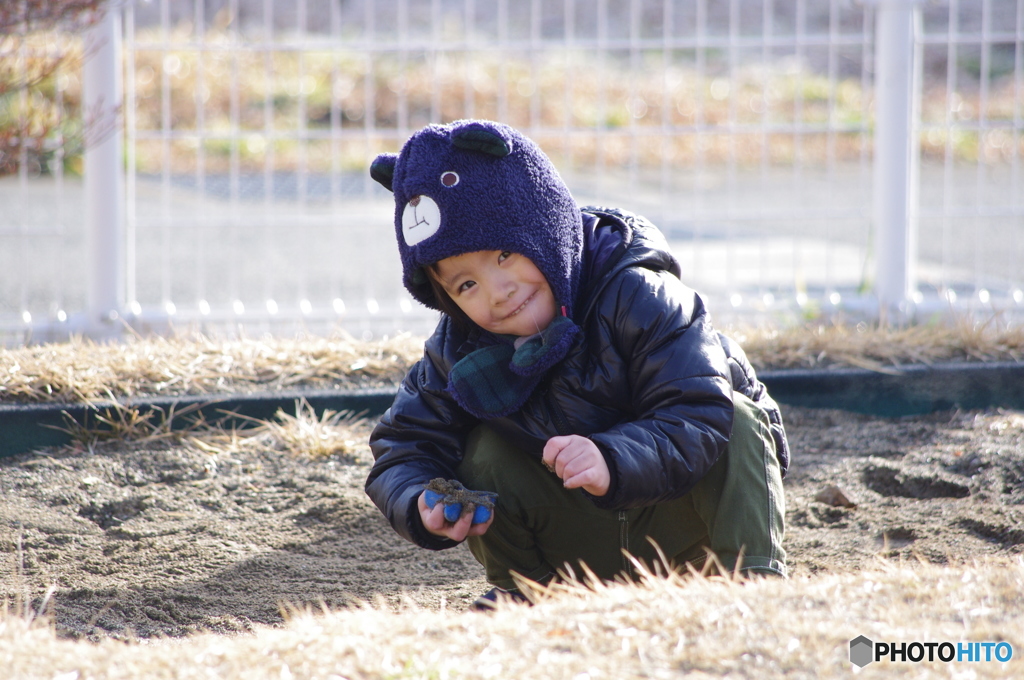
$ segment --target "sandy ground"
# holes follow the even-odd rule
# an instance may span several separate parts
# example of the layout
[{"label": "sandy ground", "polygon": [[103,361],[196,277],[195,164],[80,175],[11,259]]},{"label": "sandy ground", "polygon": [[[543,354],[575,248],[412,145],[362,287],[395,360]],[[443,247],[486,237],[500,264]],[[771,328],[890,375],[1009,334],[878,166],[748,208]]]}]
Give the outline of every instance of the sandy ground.
[{"label": "sandy ground", "polygon": [[[486,588],[480,568],[463,547],[443,552],[424,551],[398,538],[361,491],[370,456],[366,448],[350,458],[318,459],[278,452],[210,453],[195,445],[129,445],[120,442],[83,450],[51,450],[0,460],[0,598],[13,608],[47,609],[54,617],[59,635],[74,638],[143,638],[184,635],[203,630],[235,634],[261,624],[279,624],[288,607],[345,607],[355,600],[411,598],[427,607],[461,609]],[[858,569],[885,560],[960,562],[992,554],[1012,555],[1024,552],[1024,412],[942,412],[924,417],[884,419],[826,410],[785,408],[795,459],[787,482],[789,563],[794,576]],[[846,507],[829,485],[837,487],[853,507]]]}]

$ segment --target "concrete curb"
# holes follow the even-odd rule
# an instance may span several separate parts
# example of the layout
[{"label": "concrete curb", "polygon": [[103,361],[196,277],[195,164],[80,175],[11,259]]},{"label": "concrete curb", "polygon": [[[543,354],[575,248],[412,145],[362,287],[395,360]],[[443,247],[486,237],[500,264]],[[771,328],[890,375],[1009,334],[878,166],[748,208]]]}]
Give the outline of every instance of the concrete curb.
[{"label": "concrete curb", "polygon": [[[312,391],[265,392],[252,394],[235,394],[195,395],[132,400],[124,402],[120,406],[138,409],[140,415],[155,413],[155,418],[171,417],[171,428],[184,428],[200,415],[209,422],[221,421],[227,426],[252,427],[252,419],[271,420],[280,409],[294,416],[297,401],[304,400],[319,414],[325,410],[348,411],[374,416],[382,414],[391,404],[395,395],[395,389],[342,391],[322,390]],[[92,429],[108,429],[100,418],[109,418],[113,402],[97,402],[89,405],[80,403],[0,404],[0,457],[14,455],[44,447],[68,444],[73,440],[68,430],[73,423]]]},{"label": "concrete curb", "polygon": [[916,415],[957,408],[974,409],[997,407],[1024,409],[1024,363],[1010,362],[972,362],[908,366],[886,373],[861,369],[842,369],[830,371],[813,371],[795,370],[767,372],[759,376],[778,403],[798,406],[839,409],[866,414],[893,417]]},{"label": "concrete curb", "polygon": [[[894,417],[927,413],[955,408],[971,409],[994,407],[1024,409],[1024,363],[1007,362],[936,364],[933,366],[915,365],[884,373],[864,369],[766,371],[759,376],[779,404],[840,409],[867,414]],[[198,412],[208,421],[225,419],[226,424],[244,427],[253,419],[264,420],[272,418],[279,409],[294,415],[296,401],[304,399],[319,414],[325,409],[345,410],[379,416],[391,405],[396,388],[370,390],[334,391],[327,390],[184,396],[133,400],[123,404],[145,414],[155,412],[157,417],[173,414],[172,427],[185,427]],[[112,403],[91,404],[0,404],[0,457],[70,443],[69,421],[98,430]]]}]

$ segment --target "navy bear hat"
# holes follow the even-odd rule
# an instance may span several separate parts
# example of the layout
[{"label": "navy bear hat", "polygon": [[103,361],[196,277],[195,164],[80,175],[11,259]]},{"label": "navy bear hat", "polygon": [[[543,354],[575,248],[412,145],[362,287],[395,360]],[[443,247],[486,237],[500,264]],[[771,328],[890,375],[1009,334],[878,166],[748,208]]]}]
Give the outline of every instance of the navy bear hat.
[{"label": "navy bear hat", "polygon": [[583,244],[583,228],[581,211],[552,163],[534,142],[509,126],[484,120],[463,120],[443,125],[430,125],[413,134],[398,154],[381,154],[371,163],[370,176],[394,193],[396,235],[403,267],[403,283],[412,295],[426,306],[439,309],[423,268],[447,257],[483,250],[511,251],[527,256],[546,277],[557,301],[570,319],[577,291]]}]

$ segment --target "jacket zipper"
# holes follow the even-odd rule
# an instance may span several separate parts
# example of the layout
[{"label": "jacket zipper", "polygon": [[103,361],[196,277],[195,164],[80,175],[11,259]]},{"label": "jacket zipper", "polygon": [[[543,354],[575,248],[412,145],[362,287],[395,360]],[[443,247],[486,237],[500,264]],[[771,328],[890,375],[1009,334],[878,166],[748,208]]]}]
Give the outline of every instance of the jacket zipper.
[{"label": "jacket zipper", "polygon": [[551,394],[550,389],[550,384],[545,389],[545,395],[549,402],[556,430],[560,436],[565,436],[573,434],[569,425],[568,421],[556,400]]}]

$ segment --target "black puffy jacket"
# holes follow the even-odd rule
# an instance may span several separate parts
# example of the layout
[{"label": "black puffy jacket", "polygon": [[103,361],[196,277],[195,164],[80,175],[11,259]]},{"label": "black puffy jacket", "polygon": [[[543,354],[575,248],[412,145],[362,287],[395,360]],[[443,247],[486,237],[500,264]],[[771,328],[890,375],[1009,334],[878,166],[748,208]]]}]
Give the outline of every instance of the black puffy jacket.
[{"label": "black puffy jacket", "polygon": [[[552,368],[519,411],[487,424],[539,459],[546,440],[555,435],[576,434],[590,437],[604,454],[611,474],[611,487],[604,497],[590,497],[598,507],[620,509],[645,506],[683,496],[702,478],[726,447],[733,419],[732,390],[741,391],[768,411],[782,469],[788,467],[788,448],[778,408],[756,376],[739,346],[713,329],[701,297],[681,282],[679,266],[659,231],[640,217],[610,209],[584,208],[585,241],[584,270],[574,321],[583,329],[582,337],[559,364]],[[434,477],[453,478],[461,458],[466,434],[479,422],[459,407],[446,390],[450,370],[457,361],[486,341],[478,332],[463,333],[445,316],[425,345],[423,358],[406,374],[393,404],[370,436],[375,462],[365,485],[368,494],[399,534],[424,547],[441,550],[456,543],[424,531],[415,502],[425,483]]]}]

